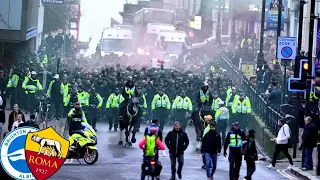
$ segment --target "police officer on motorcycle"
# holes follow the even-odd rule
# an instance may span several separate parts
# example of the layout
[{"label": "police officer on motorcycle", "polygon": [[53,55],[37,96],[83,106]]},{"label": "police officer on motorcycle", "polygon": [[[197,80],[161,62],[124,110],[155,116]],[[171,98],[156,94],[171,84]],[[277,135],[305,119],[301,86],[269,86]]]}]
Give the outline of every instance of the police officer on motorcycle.
[{"label": "police officer on motorcycle", "polygon": [[[165,147],[160,140],[157,135],[157,134],[159,127],[154,127],[150,128],[150,133],[143,138],[139,143],[139,147],[144,150],[143,160],[141,177],[141,180],[145,180],[145,175],[150,175],[154,176],[159,180],[159,178],[162,168],[161,164],[159,161],[158,150],[165,150]],[[154,165],[156,166],[154,174],[150,174],[151,167],[149,166]],[[154,160],[155,164],[152,164],[152,160]]]},{"label": "police officer on motorcycle", "polygon": [[151,119],[151,124],[147,127],[145,129],[144,135],[146,136],[151,134],[151,130],[152,128],[156,128],[157,130],[156,134],[162,142],[162,136],[163,138],[162,133],[163,132],[159,129],[158,120],[154,119],[152,121]]},{"label": "police officer on motorcycle", "polygon": [[[74,105],[74,108],[71,109],[68,114],[69,130],[69,135],[72,136],[72,134],[81,130],[82,130],[82,124],[80,123],[84,122],[87,123],[87,118],[86,120],[85,114],[81,107],[80,106],[80,102],[76,102]],[[71,141],[70,144],[72,145]]]}]

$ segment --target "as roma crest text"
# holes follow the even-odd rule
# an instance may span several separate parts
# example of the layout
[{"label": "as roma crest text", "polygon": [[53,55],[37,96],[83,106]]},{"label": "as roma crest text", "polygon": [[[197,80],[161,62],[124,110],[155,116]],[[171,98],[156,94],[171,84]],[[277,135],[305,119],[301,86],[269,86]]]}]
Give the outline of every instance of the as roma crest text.
[{"label": "as roma crest text", "polygon": [[49,178],[59,170],[63,164],[66,158],[68,152],[69,146],[69,141],[65,139],[61,136],[51,127],[48,128],[41,131],[28,133],[26,140],[25,147],[25,154],[27,163],[29,168],[31,172],[37,180],[44,180]]}]

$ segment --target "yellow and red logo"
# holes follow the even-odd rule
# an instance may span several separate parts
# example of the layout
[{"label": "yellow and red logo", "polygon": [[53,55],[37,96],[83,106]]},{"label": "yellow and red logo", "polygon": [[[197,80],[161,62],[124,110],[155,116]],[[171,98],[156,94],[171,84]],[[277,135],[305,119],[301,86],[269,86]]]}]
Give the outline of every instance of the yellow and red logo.
[{"label": "yellow and red logo", "polygon": [[28,133],[26,140],[25,147],[25,154],[27,163],[29,168],[31,172],[37,180],[44,180],[49,178],[59,170],[63,164],[66,158],[69,148],[69,141],[65,139],[61,136],[51,127],[48,128],[41,131]]}]

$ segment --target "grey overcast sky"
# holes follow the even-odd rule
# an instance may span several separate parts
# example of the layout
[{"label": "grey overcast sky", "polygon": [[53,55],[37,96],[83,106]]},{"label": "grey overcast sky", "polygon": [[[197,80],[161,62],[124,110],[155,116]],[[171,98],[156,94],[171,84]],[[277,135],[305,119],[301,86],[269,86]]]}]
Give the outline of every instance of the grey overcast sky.
[{"label": "grey overcast sky", "polygon": [[115,19],[120,22],[122,22],[122,18],[119,13],[123,10],[123,5],[126,0],[81,0],[81,9],[83,16],[81,17],[80,30],[79,41],[87,41],[91,36],[92,38],[90,45],[90,49],[87,52],[91,54],[95,52],[95,48],[100,39],[103,28],[110,26],[110,20],[112,16]]}]

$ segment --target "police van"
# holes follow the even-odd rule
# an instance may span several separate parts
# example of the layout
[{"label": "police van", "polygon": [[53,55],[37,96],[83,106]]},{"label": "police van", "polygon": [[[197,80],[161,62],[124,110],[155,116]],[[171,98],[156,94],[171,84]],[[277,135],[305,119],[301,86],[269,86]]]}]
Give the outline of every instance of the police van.
[{"label": "police van", "polygon": [[164,37],[164,42],[166,43],[167,47],[165,50],[165,51],[169,56],[170,57],[174,57],[178,58],[178,56],[182,51],[183,44],[185,43],[185,37],[187,36],[186,32],[182,31],[181,31],[162,30],[161,30],[159,34],[158,33],[157,41],[158,45],[161,41],[161,38]]},{"label": "police van", "polygon": [[[155,44],[157,48],[156,47],[156,52],[154,58],[152,58],[151,63],[151,67],[153,68],[157,68],[161,67],[161,62],[165,68],[171,68],[175,66],[178,62],[178,57],[182,50],[183,45],[185,42],[186,33],[183,31],[161,30],[159,34],[158,33],[157,41]],[[166,49],[163,50],[159,47],[161,43],[161,38],[164,38],[164,41],[166,45]]]},{"label": "police van", "polygon": [[174,26],[170,24],[154,23],[150,23],[147,25],[145,39],[146,50],[149,51],[155,47],[155,44],[157,40],[159,33],[164,30],[174,31],[175,29],[175,27]]},{"label": "police van", "polygon": [[122,27],[111,27],[109,28],[105,28],[103,31],[100,43],[101,49],[101,56],[104,56],[109,54],[112,52],[118,55],[118,56],[122,56],[124,54],[129,56],[133,55],[134,51],[134,47],[133,34],[131,29],[130,28]]}]

